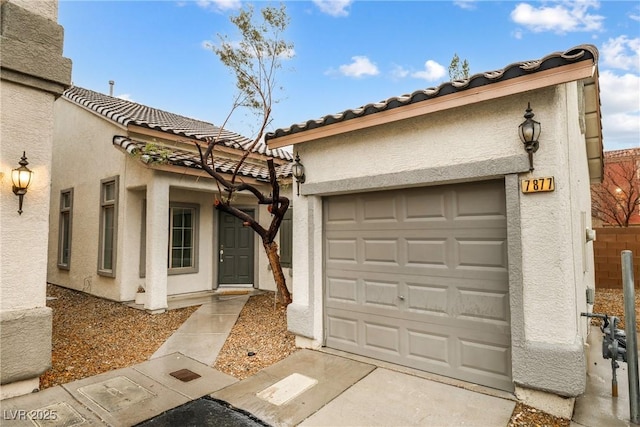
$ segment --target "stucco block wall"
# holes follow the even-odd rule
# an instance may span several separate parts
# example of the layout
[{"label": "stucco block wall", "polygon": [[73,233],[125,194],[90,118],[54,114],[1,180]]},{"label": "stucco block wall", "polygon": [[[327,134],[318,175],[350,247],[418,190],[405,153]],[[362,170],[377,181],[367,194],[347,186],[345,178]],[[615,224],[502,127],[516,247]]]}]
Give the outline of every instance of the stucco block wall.
[{"label": "stucco block wall", "polygon": [[[1,234],[1,262],[0,275],[1,291],[0,310],[25,309],[45,306],[47,241],[49,221],[48,222],[50,172],[53,119],[51,112],[53,101],[52,95],[3,81],[1,93],[2,107],[2,124],[0,132],[2,143],[0,147],[1,169],[0,214],[2,219]],[[11,170],[17,167],[24,150],[26,154],[29,168],[34,172],[32,182],[24,198],[23,213],[18,215],[18,198],[12,191]],[[33,122],[43,124],[36,127],[24,125],[24,117],[30,117]]]},{"label": "stucco block wall", "polygon": [[[587,214],[590,210],[589,180],[578,83],[572,82],[357,131],[299,144],[294,147],[305,167],[306,181],[294,203],[294,300],[288,310],[289,329],[300,337],[298,344],[315,347],[323,344],[323,263],[322,200],[324,196],[343,193],[504,178],[508,206],[513,379],[516,384],[574,396],[584,391],[584,364],[583,343],[586,331],[578,312],[586,310],[585,288],[593,285],[593,248],[585,239],[586,230],[591,224]],[[529,174],[527,156],[516,131],[529,101],[542,128],[539,151],[534,155],[535,172]],[[522,194],[519,180],[529,177],[555,177],[556,191],[547,193]]]},{"label": "stucco block wall", "polygon": [[596,288],[607,288],[622,289],[623,285],[622,280],[621,251],[630,249],[633,253],[633,260],[635,287],[640,286],[640,227],[615,228],[611,227],[606,228],[596,228],[596,241],[594,242],[595,258],[595,284]]},{"label": "stucco block wall", "polygon": [[[0,398],[7,398],[27,393],[38,387],[38,376],[49,368],[51,363],[51,311],[46,305],[47,249],[53,137],[53,102],[70,83],[71,61],[62,57],[63,29],[57,23],[57,1],[30,2],[25,0],[13,0],[0,2],[0,12],[2,16],[0,54],[0,319]],[[18,213],[18,198],[12,192],[11,170],[17,167],[24,151],[34,176],[25,196],[22,215]]]}]

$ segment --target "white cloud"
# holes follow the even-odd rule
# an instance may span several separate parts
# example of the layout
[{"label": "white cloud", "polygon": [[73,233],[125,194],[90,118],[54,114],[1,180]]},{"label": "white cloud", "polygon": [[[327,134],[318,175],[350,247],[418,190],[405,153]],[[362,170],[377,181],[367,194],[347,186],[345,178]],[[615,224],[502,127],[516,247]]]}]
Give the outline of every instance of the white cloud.
[{"label": "white cloud", "polygon": [[196,3],[199,7],[209,10],[219,11],[234,10],[239,10],[242,6],[241,0],[197,0]]},{"label": "white cloud", "polygon": [[470,10],[472,10],[476,8],[476,0],[456,0],[452,3],[457,6],[463,9]]},{"label": "white cloud", "polygon": [[131,98],[131,94],[124,93],[126,94],[121,94],[114,97],[127,101],[134,102],[136,102]]},{"label": "white cloud", "polygon": [[447,72],[445,67],[436,62],[432,60],[427,60],[425,63],[425,70],[416,72],[412,74],[412,77],[423,79],[429,81],[433,81],[438,80],[445,76]]},{"label": "white cloud", "polygon": [[526,3],[521,3],[517,5],[511,13],[511,18],[514,22],[523,26],[534,32],[539,32],[550,31],[561,34],[569,32],[587,31],[597,31],[602,30],[603,16],[589,13],[591,9],[599,9],[599,2],[592,0],[586,0],[584,1],[572,1],[560,2],[553,6],[542,5],[538,7],[534,7]]},{"label": "white cloud", "polygon": [[640,21],[640,6],[636,6],[634,11],[629,13],[628,17],[633,20],[636,21]]},{"label": "white cloud", "polygon": [[608,67],[630,71],[640,71],[640,38],[631,39],[623,35],[614,39],[610,39],[604,43],[601,49],[602,57],[602,64]]},{"label": "white cloud", "polygon": [[353,3],[353,0],[313,0],[313,2],[322,12],[332,16],[337,17],[348,16],[349,12],[348,10],[349,6]]},{"label": "white cloud", "polygon": [[640,75],[628,73],[623,75],[618,75],[607,69],[601,73],[599,78],[602,109],[602,122],[605,147],[609,149],[638,146],[638,135],[640,135]]},{"label": "white cloud", "polygon": [[365,76],[371,76],[378,75],[379,71],[376,65],[369,60],[366,56],[354,56],[352,58],[353,62],[349,64],[339,66],[339,71],[346,76],[359,78]]},{"label": "white cloud", "polygon": [[401,79],[406,77],[409,75],[409,71],[399,65],[395,65],[391,71],[391,74],[392,78],[397,79]]}]

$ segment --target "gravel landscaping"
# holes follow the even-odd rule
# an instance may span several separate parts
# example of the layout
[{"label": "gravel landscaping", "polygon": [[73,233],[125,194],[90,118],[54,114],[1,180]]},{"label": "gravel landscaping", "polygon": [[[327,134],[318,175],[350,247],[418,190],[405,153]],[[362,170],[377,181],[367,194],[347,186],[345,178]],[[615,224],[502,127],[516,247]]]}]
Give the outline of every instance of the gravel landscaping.
[{"label": "gravel landscaping", "polygon": [[[55,298],[48,301],[47,305],[53,309],[53,331],[52,368],[40,378],[41,388],[49,387],[146,361],[160,346],[198,307],[192,307],[169,311],[158,315],[151,315],[116,302],[106,300],[64,288],[48,284],[46,296]],[[219,355],[213,367],[239,379],[244,379],[281,360],[296,351],[294,336],[286,330],[286,311],[283,305],[275,303],[273,293],[266,292],[249,298]],[[566,427],[570,425],[569,421],[518,403],[507,427],[557,426]],[[624,309],[621,290],[597,289],[594,311],[624,318]],[[636,294],[636,307],[640,299]]]},{"label": "gravel landscaping", "polygon": [[133,309],[122,304],[54,285],[47,285],[47,298],[47,306],[53,308],[52,367],[40,377],[40,388],[44,389],[146,361],[198,307],[189,307],[152,316],[141,310]]},{"label": "gravel landscaping", "polygon": [[270,292],[250,297],[240,314],[238,319],[217,358],[214,368],[218,370],[241,380],[253,375],[262,369],[282,360],[296,351],[295,336],[287,331],[286,318],[286,307],[279,303],[274,305],[274,294]]}]

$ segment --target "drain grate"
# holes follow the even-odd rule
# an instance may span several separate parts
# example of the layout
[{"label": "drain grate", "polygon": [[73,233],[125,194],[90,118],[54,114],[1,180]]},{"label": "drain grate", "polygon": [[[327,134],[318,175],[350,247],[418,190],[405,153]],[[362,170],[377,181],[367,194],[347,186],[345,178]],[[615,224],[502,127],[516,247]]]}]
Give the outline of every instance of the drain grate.
[{"label": "drain grate", "polygon": [[181,381],[186,382],[188,382],[201,377],[200,375],[188,369],[180,369],[182,370],[175,371],[170,373],[170,375]]}]

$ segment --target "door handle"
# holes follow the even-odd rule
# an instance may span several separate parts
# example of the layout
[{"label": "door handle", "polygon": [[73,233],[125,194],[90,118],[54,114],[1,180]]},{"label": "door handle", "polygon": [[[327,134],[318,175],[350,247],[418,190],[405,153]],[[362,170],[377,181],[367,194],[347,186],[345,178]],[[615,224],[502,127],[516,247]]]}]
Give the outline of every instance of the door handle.
[{"label": "door handle", "polygon": [[223,261],[223,256],[224,252],[222,244],[219,251],[219,262],[222,263]]}]

